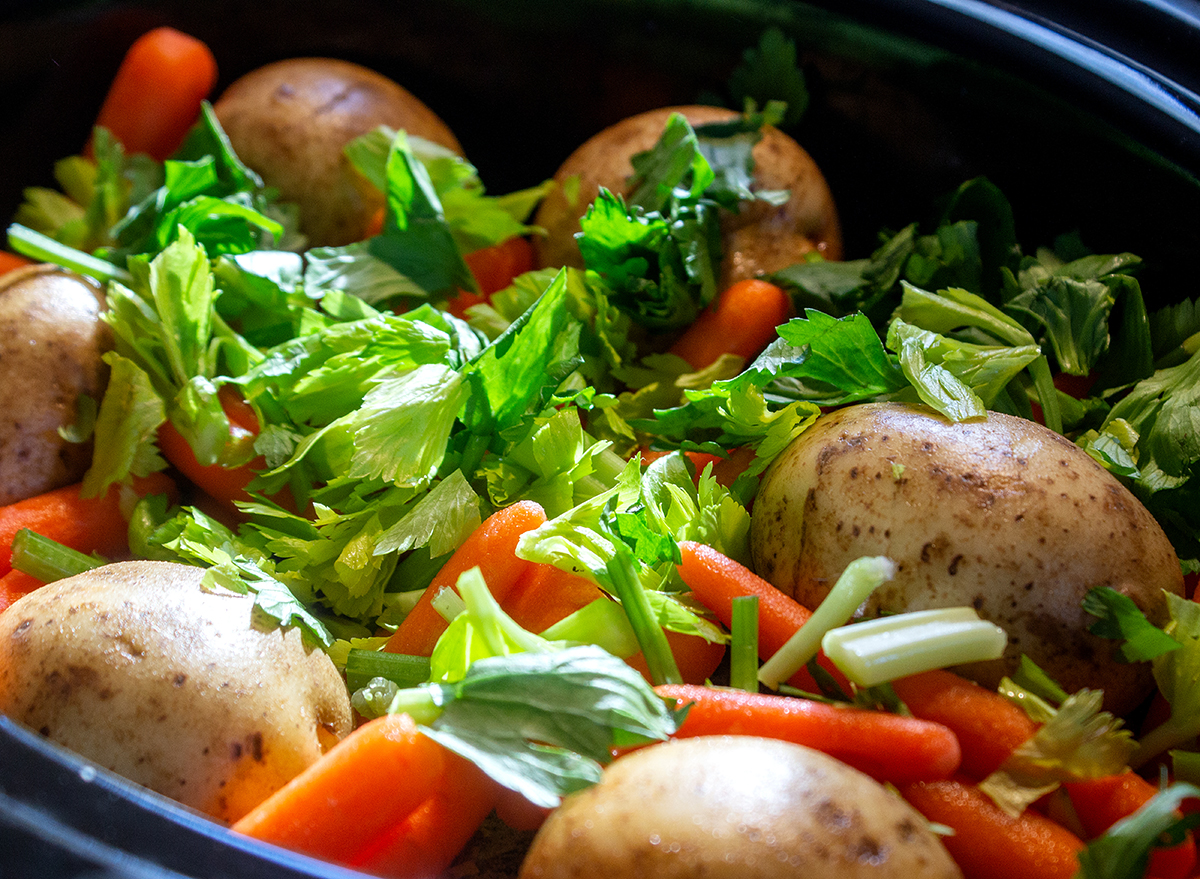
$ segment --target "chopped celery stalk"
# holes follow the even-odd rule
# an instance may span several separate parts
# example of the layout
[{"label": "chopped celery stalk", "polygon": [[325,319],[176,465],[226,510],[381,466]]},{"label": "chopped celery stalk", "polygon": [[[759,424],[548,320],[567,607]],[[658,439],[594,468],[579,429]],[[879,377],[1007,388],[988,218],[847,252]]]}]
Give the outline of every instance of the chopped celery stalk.
[{"label": "chopped celery stalk", "polygon": [[646,595],[645,589],[640,581],[633,555],[627,551],[619,551],[607,563],[605,568],[613,591],[622,605],[636,636],[652,680],[655,685],[682,683],[682,677],[663,630]]},{"label": "chopped celery stalk", "polygon": [[550,641],[561,641],[598,646],[617,657],[626,658],[638,652],[640,648],[635,634],[621,605],[605,596],[591,602],[540,633],[542,637]]},{"label": "chopped celery stalk", "polygon": [[826,632],[846,622],[879,585],[893,577],[896,570],[895,562],[885,557],[862,557],[851,562],[839,578],[830,592],[817,608],[807,622],[760,668],[758,677],[760,682],[773,690],[803,667],[817,654],[822,638]]},{"label": "chopped celery stalk", "polygon": [[73,549],[28,529],[20,529],[12,541],[12,567],[47,583],[73,576],[101,566],[104,561]]},{"label": "chopped celery stalk", "polygon": [[904,613],[831,629],[822,638],[821,646],[827,657],[854,683],[863,687],[870,687],[900,678],[937,668],[1000,658],[1008,641],[1003,629],[980,618],[972,607],[957,607]]},{"label": "chopped celery stalk", "polygon": [[466,604],[460,596],[453,589],[444,586],[439,588],[431,600],[432,606],[443,618],[449,622],[466,610]]},{"label": "chopped celery stalk", "polygon": [[37,231],[18,224],[12,224],[7,231],[8,243],[12,250],[37,262],[49,262],[102,282],[113,280],[129,283],[133,280],[129,272],[114,264],[73,248]]},{"label": "chopped celery stalk", "polygon": [[431,667],[429,658],[374,650],[351,649],[347,659],[345,670],[349,689],[354,691],[366,686],[373,678],[382,677],[402,687],[412,687],[427,681],[430,677]]},{"label": "chopped celery stalk", "polygon": [[730,660],[730,687],[753,692],[758,692],[758,614],[759,600],[756,595],[735,597],[732,601]]}]

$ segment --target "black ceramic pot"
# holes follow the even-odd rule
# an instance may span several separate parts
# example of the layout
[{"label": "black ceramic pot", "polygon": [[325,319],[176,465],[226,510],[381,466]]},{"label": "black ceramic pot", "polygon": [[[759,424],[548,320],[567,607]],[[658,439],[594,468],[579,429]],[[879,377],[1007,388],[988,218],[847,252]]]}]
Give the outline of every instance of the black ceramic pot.
[{"label": "black ceramic pot", "polygon": [[[493,193],[530,185],[548,177],[578,142],[631,112],[723,92],[728,74],[765,28],[776,25],[797,42],[812,94],[811,107],[794,133],[822,166],[840,206],[850,256],[869,254],[879,229],[932,215],[938,197],[969,177],[986,174],[1011,198],[1023,246],[1031,249],[1073,229],[1096,251],[1131,250],[1145,257],[1144,291],[1164,301],[1194,290],[1193,255],[1200,237],[1200,100],[1192,90],[1199,83],[1200,7],[1195,3],[1098,0],[1083,9],[1072,3],[1015,4],[977,0],[854,0],[802,3],[785,0],[408,0],[343,0],[337,4],[269,0],[17,4],[0,21],[0,79],[5,85],[5,110],[0,116],[0,216],[10,218],[25,185],[50,183],[53,160],[78,151],[120,58],[133,38],[157,24],[171,24],[206,40],[220,61],[221,86],[263,62],[296,55],[334,55],[373,66],[416,92],[450,124]],[[0,877],[7,879],[78,877],[337,877],[347,873],[247,841],[98,769],[0,718]]]}]

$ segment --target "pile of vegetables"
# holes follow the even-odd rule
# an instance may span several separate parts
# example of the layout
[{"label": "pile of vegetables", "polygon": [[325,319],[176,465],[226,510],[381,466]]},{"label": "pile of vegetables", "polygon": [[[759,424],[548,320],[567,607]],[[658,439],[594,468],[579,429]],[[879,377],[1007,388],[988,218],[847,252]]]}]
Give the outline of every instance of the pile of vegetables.
[{"label": "pile of vegetables", "polygon": [[[1131,254],[1095,255],[1070,235],[1031,255],[1021,252],[1009,203],[987,179],[970,180],[948,198],[940,224],[883,233],[875,253],[843,262],[834,201],[808,155],[779,130],[786,109],[769,94],[745,95],[744,112],[679,107],[637,117],[581,148],[553,181],[504,196],[489,194],[452,133],[411,94],[354,65],[312,62],[264,67],[209,105],[216,61],[191,37],[159,29],[134,44],[84,153],[55,166],[61,190],[31,190],[7,237],[15,256],[103,286],[102,392],[75,387],[59,439],[92,452],[76,470],[0,510],[0,706],[13,715],[94,686],[55,679],[63,605],[106,621],[104,600],[82,590],[127,555],[192,596],[220,596],[250,628],[300,638],[314,660],[274,689],[305,692],[306,757],[267,789],[242,794],[244,756],[263,764],[263,730],[242,732],[221,804],[164,790],[256,837],[386,876],[429,876],[447,868],[492,812],[522,831],[540,826],[521,875],[560,875],[568,856],[607,870],[661,856],[664,869],[699,869],[661,844],[579,831],[628,801],[627,787],[666,791],[646,833],[718,839],[697,858],[746,871],[762,850],[678,812],[677,780],[703,778],[684,802],[760,815],[844,807],[853,819],[817,821],[844,875],[1195,876],[1195,761],[1197,613],[1188,595],[1200,566],[1200,315],[1193,300],[1148,313]],[[121,687],[110,644],[143,637],[134,620],[96,639],[97,674]],[[269,94],[294,96],[298,135],[253,110]],[[346,82],[380,97],[364,115],[319,98]],[[770,64],[790,47],[772,32],[744,63]],[[736,779],[789,777],[787,803]],[[1043,582],[1017,568],[1017,555],[1064,564]],[[1041,556],[998,523],[1030,517]],[[288,135],[304,138],[301,166],[280,167]],[[815,856],[803,840],[787,843],[785,869]],[[985,534],[964,545],[961,527],[976,516]],[[115,601],[161,603],[129,585]],[[316,680],[345,678],[344,704]],[[589,155],[628,158],[602,168]],[[39,727],[74,729],[56,715]]]}]

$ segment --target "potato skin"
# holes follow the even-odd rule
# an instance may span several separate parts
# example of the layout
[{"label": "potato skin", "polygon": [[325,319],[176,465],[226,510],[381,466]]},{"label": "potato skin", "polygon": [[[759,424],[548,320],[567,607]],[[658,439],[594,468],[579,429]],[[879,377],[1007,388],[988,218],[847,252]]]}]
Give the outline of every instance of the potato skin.
[{"label": "potato skin", "polygon": [[254,597],[201,590],[202,569],[172,563],[139,561],[116,563],[42,587],[18,600],[0,616],[0,712],[123,776],[221,820],[234,821],[316,759],[352,728],[349,698],[339,673],[325,653],[305,649],[298,629],[261,630],[250,625]]},{"label": "potato skin", "polygon": [[214,110],[240,159],[262,176],[267,185],[277,188],[282,199],[300,206],[302,229],[311,245],[341,245],[362,239],[376,211],[383,206],[383,196],[358,175],[341,151],[349,141],[382,125],[407,131],[461,154],[463,150],[451,130],[430,108],[397,83],[369,69],[347,61],[323,58],[295,58],[269,64],[248,73],[231,84],[214,104]]},{"label": "potato skin", "polygon": [[[762,202],[744,206],[739,214],[726,214],[722,220],[722,287],[762,273],[778,270],[801,260],[806,253],[816,250],[828,259],[841,259],[842,247],[840,224],[831,192],[816,163],[791,137],[768,125],[754,151],[756,189],[792,191],[788,203],[777,208]],[[583,265],[573,234],[579,231],[579,220],[598,193],[601,185],[618,194],[628,194],[627,179],[633,172],[631,156],[654,147],[671,113],[680,112],[694,125],[735,119],[738,114],[729,109],[699,105],[660,108],[632,116],[598,133],[571,153],[553,177],[558,186],[542,203],[533,221],[549,233],[534,240],[538,261],[541,266]],[[577,191],[565,185],[575,175],[579,178]]]},{"label": "potato skin", "polygon": [[1152,688],[1146,664],[1126,665],[1111,660],[1113,643],[1085,631],[1095,619],[1080,609],[1081,598],[1093,587],[1109,586],[1129,596],[1157,624],[1166,621],[1164,590],[1183,595],[1182,573],[1173,548],[1152,516],[1121,483],[1069,440],[1033,422],[992,412],[985,421],[954,424],[926,407],[876,402],[842,409],[824,415],[777,458],[764,477],[752,513],[751,544],[755,568],[764,577],[808,607],[816,607],[849,561],[864,555],[887,555],[899,565],[896,578],[879,589],[860,611],[865,615],[966,604],[1007,630],[1010,641],[1003,660],[966,666],[961,671],[989,687],[1013,670],[1024,652],[1070,691],[1103,685],[1106,707],[1123,713],[1142,701]]},{"label": "potato skin", "polygon": [[86,394],[99,402],[107,383],[108,369],[101,357],[112,346],[110,328],[99,319],[104,299],[98,286],[82,277],[47,264],[18,269],[0,277],[0,386],[3,390],[3,417],[0,421],[0,506],[79,481],[91,461],[92,443],[70,443],[57,432],[75,422],[79,397]]},{"label": "potato skin", "polygon": [[770,879],[800,876],[826,876],[841,879],[912,879],[947,879],[962,875],[921,815],[895,794],[867,776],[818,751],[776,740],[737,736],[684,739],[649,747],[613,762],[599,784],[568,797],[539,830],[521,868],[519,879],[561,879],[585,877],[680,879],[701,876],[717,879]]}]

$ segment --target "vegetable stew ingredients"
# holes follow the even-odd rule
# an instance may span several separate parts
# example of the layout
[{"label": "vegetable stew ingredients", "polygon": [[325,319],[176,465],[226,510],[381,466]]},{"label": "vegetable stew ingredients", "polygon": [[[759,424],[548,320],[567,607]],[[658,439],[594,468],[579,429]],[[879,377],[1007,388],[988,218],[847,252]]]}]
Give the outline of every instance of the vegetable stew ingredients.
[{"label": "vegetable stew ingredients", "polygon": [[96,120],[96,125],[107,129],[123,147],[127,154],[144,153],[160,161],[175,153],[200,115],[202,101],[208,97],[217,80],[217,64],[212,52],[202,41],[169,27],[159,27],[141,35],[129,48],[116,74]]},{"label": "vegetable stew ingredients", "polygon": [[325,859],[348,864],[402,822],[432,796],[443,774],[448,751],[421,733],[408,715],[395,713],[369,721],[233,825],[235,831]]},{"label": "vegetable stew ingredients", "polygon": [[1003,659],[963,667],[967,675],[991,687],[1026,653],[1069,693],[1103,680],[1106,707],[1120,714],[1137,704],[1151,688],[1148,667],[1114,661],[1110,644],[1086,631],[1092,620],[1080,605],[1089,589],[1107,585],[1129,596],[1155,623],[1166,621],[1165,591],[1182,595],[1182,576],[1178,558],[1158,523],[1121,483],[1080,448],[1049,429],[1012,416],[991,412],[985,421],[954,423],[919,405],[878,403],[853,406],[824,415],[774,461],[755,500],[751,538],[756,571],[804,604],[815,608],[846,564],[863,555],[885,555],[898,563],[897,577],[877,590],[862,610],[867,615],[952,606],[974,606],[982,617],[1005,628],[1010,640]]},{"label": "vegetable stew ingredients", "polygon": [[103,496],[93,498],[83,497],[80,484],[67,486],[10,504],[0,508],[0,574],[6,573],[11,565],[11,548],[17,533],[26,528],[80,552],[114,557],[128,551],[128,516],[134,502],[140,497],[164,493],[173,499],[177,493],[173,481],[165,474],[157,473],[135,481],[131,487],[112,486]]},{"label": "vegetable stew ingredients", "polygon": [[304,646],[299,628],[261,629],[254,625],[255,597],[205,585],[205,570],[169,562],[119,562],[49,584],[21,598],[0,616],[0,711],[117,773],[221,820],[235,821],[311,764],[352,728],[349,698],[338,671],[325,653]]},{"label": "vegetable stew ingredients", "polygon": [[599,784],[571,796],[542,824],[521,869],[520,879],[547,879],[583,875],[620,877],[653,876],[671,879],[700,875],[744,879],[822,875],[841,877],[957,877],[961,875],[941,843],[912,808],[871,778],[822,753],[795,744],[745,736],[709,736],[652,746],[616,760],[606,771]]},{"label": "vegetable stew ingredients", "polygon": [[0,504],[6,504],[78,481],[88,467],[92,450],[91,442],[68,440],[58,432],[76,426],[84,399],[98,402],[107,383],[108,368],[102,357],[112,344],[109,328],[98,319],[104,303],[100,289],[91,281],[49,265],[36,265],[12,271],[0,277],[0,387],[4,388],[5,417],[0,422]]},{"label": "vegetable stew ingredients", "polygon": [[352,62],[325,58],[297,58],[272,63],[248,73],[231,84],[215,102],[214,109],[239,158],[262,176],[265,183],[279,190],[281,199],[300,206],[300,227],[311,245],[341,245],[362,239],[384,202],[383,195],[355,170],[342,150],[351,140],[383,125],[427,139],[461,155],[462,149],[452,132],[426,105],[394,81]]},{"label": "vegetable stew ingredients", "polygon": [[782,288],[761,279],[749,278],[734,283],[720,293],[715,303],[710,304],[672,346],[670,352],[681,357],[698,370],[711,365],[723,354],[733,354],[750,363],[776,336],[776,328],[787,321],[792,311],[791,298]]},{"label": "vegetable stew ingredients", "polygon": [[935,670],[892,681],[892,688],[914,716],[944,724],[955,732],[962,746],[963,759],[962,771],[978,782],[994,772],[1021,745],[1036,733],[1038,726],[1023,708],[1011,702],[999,693],[985,688],[951,671]]},{"label": "vegetable stew ingredients", "polygon": [[688,685],[661,685],[655,689],[662,697],[676,700],[678,709],[691,705],[676,737],[724,735],[748,735],[783,740],[820,750],[882,781],[894,783],[924,779],[950,778],[960,766],[961,752],[957,737],[949,728],[934,722],[886,712],[830,704],[794,697]]},{"label": "vegetable stew ingredients", "polygon": [[901,787],[901,795],[930,821],[949,827],[954,833],[942,837],[942,841],[960,867],[966,879],[1008,879],[1019,876],[1023,879],[1072,879],[1078,870],[1078,853],[1084,849],[1084,843],[1068,830],[1036,811],[1028,808],[1018,817],[1010,817],[973,784],[960,778],[940,781],[921,782]]},{"label": "vegetable stew ingredients", "polygon": [[[816,251],[828,259],[840,259],[842,247],[840,224],[830,189],[815,162],[792,138],[772,126],[764,128],[762,139],[753,147],[755,191],[789,190],[789,200],[781,207],[762,200],[744,206],[736,215],[730,214],[722,221],[722,289],[739,280],[783,268]],[[632,116],[598,133],[574,151],[554,174],[558,187],[544,200],[533,222],[548,231],[547,237],[534,240],[539,263],[544,266],[581,265],[581,258],[573,236],[579,231],[579,220],[602,186],[617,195],[629,195],[627,181],[635,171],[630,158],[655,146],[671,113],[680,112],[694,126],[736,120],[737,112],[712,106],[686,106],[656,109]]]}]

